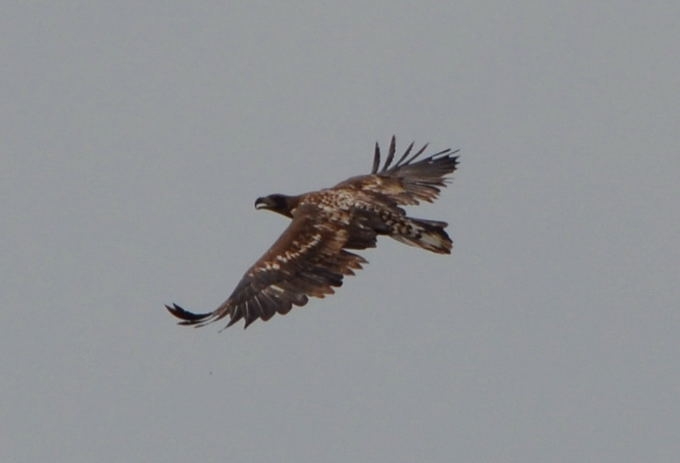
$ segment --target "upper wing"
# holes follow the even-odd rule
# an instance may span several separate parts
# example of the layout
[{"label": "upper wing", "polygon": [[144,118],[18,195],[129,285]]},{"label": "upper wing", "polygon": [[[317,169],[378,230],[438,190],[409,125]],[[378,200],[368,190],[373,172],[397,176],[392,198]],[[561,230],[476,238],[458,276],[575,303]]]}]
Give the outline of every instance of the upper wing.
[{"label": "upper wing", "polygon": [[415,205],[422,201],[433,202],[438,196],[441,189],[446,186],[447,180],[445,176],[455,171],[458,164],[458,156],[454,156],[459,150],[446,149],[414,162],[427,148],[427,143],[419,150],[415,154],[411,155],[414,143],[412,142],[396,163],[392,164],[396,149],[394,135],[391,140],[387,156],[383,165],[380,169],[381,158],[379,146],[376,142],[372,174],[353,177],[342,182],[336,187],[354,187],[363,191],[368,191],[380,194],[391,199],[400,205]]},{"label": "upper wing", "polygon": [[350,229],[337,222],[330,222],[321,209],[312,205],[302,205],[296,209],[293,219],[288,227],[273,245],[245,274],[229,298],[213,312],[198,314],[191,313],[176,305],[165,307],[174,315],[183,320],[180,324],[202,326],[230,315],[228,327],[244,317],[246,327],[258,318],[266,321],[276,313],[285,314],[294,306],[301,306],[307,303],[308,296],[321,297],[334,292],[333,287],[341,286],[344,275],[354,275],[353,270],[360,269],[366,260],[359,256],[343,250],[349,239]]}]

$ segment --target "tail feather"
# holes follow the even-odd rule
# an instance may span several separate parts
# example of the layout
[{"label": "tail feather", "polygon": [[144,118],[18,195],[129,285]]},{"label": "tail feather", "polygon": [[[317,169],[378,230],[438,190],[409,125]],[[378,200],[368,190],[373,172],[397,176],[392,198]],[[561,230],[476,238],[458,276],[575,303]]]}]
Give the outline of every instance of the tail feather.
[{"label": "tail feather", "polygon": [[448,225],[446,222],[422,219],[406,218],[405,226],[398,227],[399,232],[393,233],[389,236],[396,240],[409,245],[419,247],[440,254],[450,254],[453,244],[451,239],[444,229]]}]

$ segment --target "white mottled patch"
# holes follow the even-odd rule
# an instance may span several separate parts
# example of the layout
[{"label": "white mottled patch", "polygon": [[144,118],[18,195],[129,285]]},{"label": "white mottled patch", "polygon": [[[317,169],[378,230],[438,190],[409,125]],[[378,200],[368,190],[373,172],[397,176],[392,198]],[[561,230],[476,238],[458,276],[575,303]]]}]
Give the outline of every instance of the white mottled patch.
[{"label": "white mottled patch", "polygon": [[303,254],[310,249],[316,246],[321,240],[322,236],[320,233],[315,233],[317,234],[312,235],[311,240],[305,243],[299,243],[297,240],[293,242],[293,249],[286,250],[283,254],[276,256],[276,260],[280,262],[285,263],[298,257]]},{"label": "white mottled patch", "polygon": [[269,261],[265,263],[265,267],[263,267],[267,270],[277,270],[281,267],[280,266],[278,263]]},{"label": "white mottled patch", "polygon": [[[280,267],[279,263],[272,261],[268,261],[263,263],[254,270],[255,272],[260,273],[270,271],[278,270],[281,268]],[[252,277],[254,275],[252,272],[248,274]]]},{"label": "white mottled patch", "polygon": [[338,209],[347,210],[355,206],[356,200],[355,195],[348,191],[342,190],[335,190],[331,191],[324,191],[319,193],[315,202],[318,207],[327,213],[337,212]]}]

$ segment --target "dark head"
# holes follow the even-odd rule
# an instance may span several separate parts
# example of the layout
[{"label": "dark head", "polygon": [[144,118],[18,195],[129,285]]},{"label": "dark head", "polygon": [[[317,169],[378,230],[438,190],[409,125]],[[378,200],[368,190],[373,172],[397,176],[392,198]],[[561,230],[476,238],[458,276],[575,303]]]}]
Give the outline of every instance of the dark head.
[{"label": "dark head", "polygon": [[274,194],[258,198],[255,202],[255,209],[267,209],[278,213],[288,217],[292,217],[292,211],[295,207],[297,205],[298,197],[279,194]]}]

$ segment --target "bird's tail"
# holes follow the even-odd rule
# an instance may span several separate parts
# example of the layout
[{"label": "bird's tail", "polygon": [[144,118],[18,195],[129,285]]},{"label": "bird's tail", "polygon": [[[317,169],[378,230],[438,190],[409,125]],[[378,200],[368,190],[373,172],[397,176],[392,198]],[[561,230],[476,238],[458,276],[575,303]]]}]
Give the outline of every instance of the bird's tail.
[{"label": "bird's tail", "polygon": [[453,244],[451,239],[444,229],[448,225],[446,222],[422,219],[409,218],[407,217],[404,222],[397,227],[398,232],[391,233],[390,236],[396,240],[409,245],[423,248],[432,252],[443,254],[450,254]]}]

